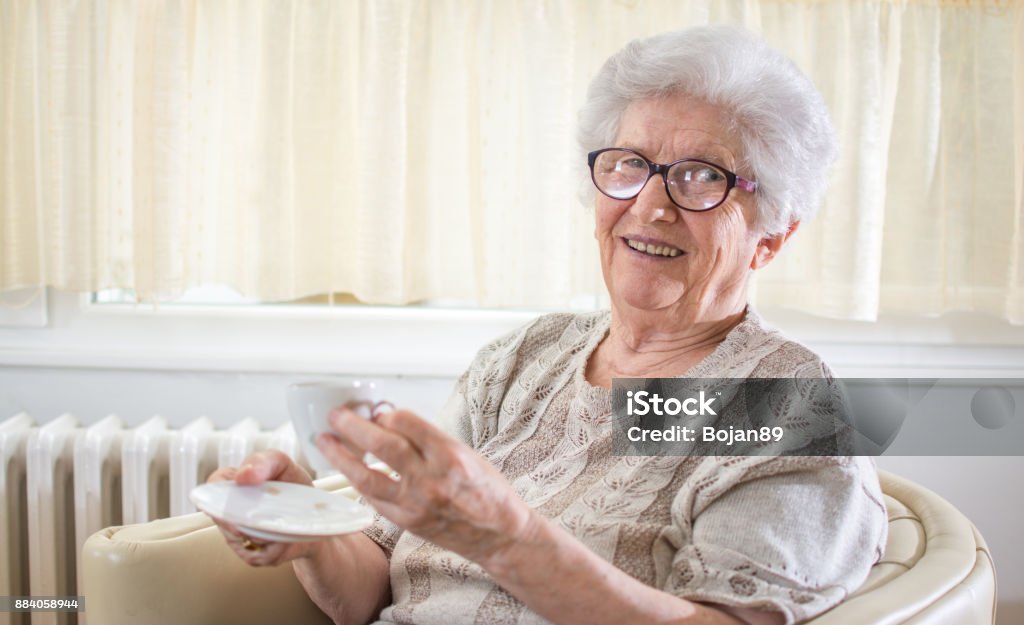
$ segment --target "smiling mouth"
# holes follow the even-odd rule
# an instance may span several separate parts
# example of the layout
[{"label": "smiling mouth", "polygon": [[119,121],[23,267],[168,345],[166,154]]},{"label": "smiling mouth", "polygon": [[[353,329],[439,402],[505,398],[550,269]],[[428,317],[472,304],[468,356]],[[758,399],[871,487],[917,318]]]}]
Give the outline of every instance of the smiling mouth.
[{"label": "smiling mouth", "polygon": [[651,256],[673,258],[685,253],[681,250],[665,245],[661,245],[648,243],[626,238],[624,240],[629,247],[638,252]]}]

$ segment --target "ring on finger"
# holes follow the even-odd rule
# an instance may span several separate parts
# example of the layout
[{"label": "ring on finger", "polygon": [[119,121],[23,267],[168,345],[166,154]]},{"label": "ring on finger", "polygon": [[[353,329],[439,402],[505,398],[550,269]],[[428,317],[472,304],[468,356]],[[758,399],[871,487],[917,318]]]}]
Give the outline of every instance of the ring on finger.
[{"label": "ring on finger", "polygon": [[255,552],[259,552],[263,551],[266,546],[265,544],[259,543],[246,536],[243,536],[241,543],[244,549],[248,551]]}]

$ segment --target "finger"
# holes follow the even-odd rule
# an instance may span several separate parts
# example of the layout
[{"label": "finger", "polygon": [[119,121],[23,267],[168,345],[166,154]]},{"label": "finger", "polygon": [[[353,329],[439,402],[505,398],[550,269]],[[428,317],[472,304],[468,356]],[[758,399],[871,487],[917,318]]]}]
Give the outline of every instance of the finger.
[{"label": "finger", "polygon": [[365,501],[384,517],[399,526],[404,527],[416,519],[409,517],[409,511],[404,508],[401,503],[377,498],[369,495],[364,495]]},{"label": "finger", "polygon": [[310,476],[289,457],[281,451],[276,449],[267,449],[249,455],[238,469],[234,479],[238,485],[257,485],[270,480],[284,481],[308,485],[312,483]]},{"label": "finger", "polygon": [[244,535],[240,532],[233,525],[224,523],[217,523],[217,526],[224,538],[227,544],[234,552],[240,556],[246,556],[243,546]]},{"label": "finger", "polygon": [[240,540],[241,534],[237,527],[230,523],[222,520],[211,517],[214,523],[229,541],[236,540],[234,541]]},{"label": "finger", "polygon": [[247,563],[251,566],[265,566],[279,564],[284,558],[288,546],[279,543],[265,542],[243,535],[237,545],[233,545],[236,553]]},{"label": "finger", "polygon": [[337,440],[354,456],[361,459],[366,454],[366,450],[361,448],[350,440],[337,437],[337,435],[330,433],[331,436]]},{"label": "finger", "polygon": [[215,519],[213,520],[224,537],[227,545],[237,556],[251,566],[260,566],[275,565],[301,556],[308,552],[308,548],[298,548],[294,545],[262,541],[248,536],[242,532],[234,525],[226,521]]},{"label": "finger", "polygon": [[411,441],[400,434],[389,430],[346,409],[332,411],[328,421],[340,441],[350,443],[375,455],[401,474],[409,471],[422,464],[422,457],[416,447]]},{"label": "finger", "polygon": [[353,487],[361,494],[368,497],[386,500],[393,500],[399,498],[401,490],[401,483],[378,471],[371,469],[362,462],[361,458],[354,455],[340,442],[330,434],[321,434],[317,439],[317,446],[331,464],[337,468],[346,476]]},{"label": "finger", "polygon": [[434,425],[409,410],[396,410],[395,411],[379,413],[375,422],[382,427],[402,435],[406,439],[414,442],[422,456],[428,460],[434,459],[439,451],[451,449],[452,445],[459,445],[458,441]]},{"label": "finger", "polygon": [[275,450],[266,450],[250,454],[243,462],[236,474],[235,481],[242,485],[254,485],[276,478],[287,471],[290,460],[282,453]]},{"label": "finger", "polygon": [[234,528],[233,532],[221,526],[221,530],[225,535],[227,544],[236,554],[249,564],[255,566],[262,566],[276,561],[284,551],[284,546],[277,543],[263,541],[250,537]]},{"label": "finger", "polygon": [[269,542],[254,538],[243,533],[240,536],[240,542],[243,549],[251,553],[259,553],[265,551],[266,549],[275,544]]},{"label": "finger", "polygon": [[213,472],[207,479],[207,483],[234,480],[237,472],[237,467],[222,467]]}]

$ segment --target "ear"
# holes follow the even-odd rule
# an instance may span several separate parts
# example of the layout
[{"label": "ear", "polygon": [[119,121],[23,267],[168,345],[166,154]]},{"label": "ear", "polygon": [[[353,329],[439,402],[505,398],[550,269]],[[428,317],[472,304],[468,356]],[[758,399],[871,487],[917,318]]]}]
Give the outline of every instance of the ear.
[{"label": "ear", "polygon": [[756,270],[764,267],[773,260],[776,255],[783,245],[798,228],[800,223],[799,221],[794,221],[789,226],[786,232],[780,234],[764,237],[759,241],[750,265],[751,269]]}]

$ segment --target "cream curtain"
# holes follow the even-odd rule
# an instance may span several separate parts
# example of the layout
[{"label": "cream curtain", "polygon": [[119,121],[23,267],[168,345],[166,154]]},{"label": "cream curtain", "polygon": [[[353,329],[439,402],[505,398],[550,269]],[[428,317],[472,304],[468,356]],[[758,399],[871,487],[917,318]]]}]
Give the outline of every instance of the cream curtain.
[{"label": "cream curtain", "polygon": [[577,201],[584,168],[573,141],[575,117],[587,82],[604,58],[632,37],[708,22],[743,23],[792,56],[820,86],[840,128],[844,151],[820,218],[804,226],[782,258],[759,277],[757,300],[839,318],[870,319],[882,310],[925,314],[970,309],[1024,323],[1024,11],[1020,3],[814,1],[444,0],[396,1],[0,0],[0,290],[44,284],[64,289],[132,288],[144,299],[172,298],[200,284],[227,284],[249,296],[276,302],[324,292],[349,292],[365,302],[400,303],[428,299],[470,300],[486,306],[565,306],[573,295],[604,292],[592,237],[592,214]]}]

